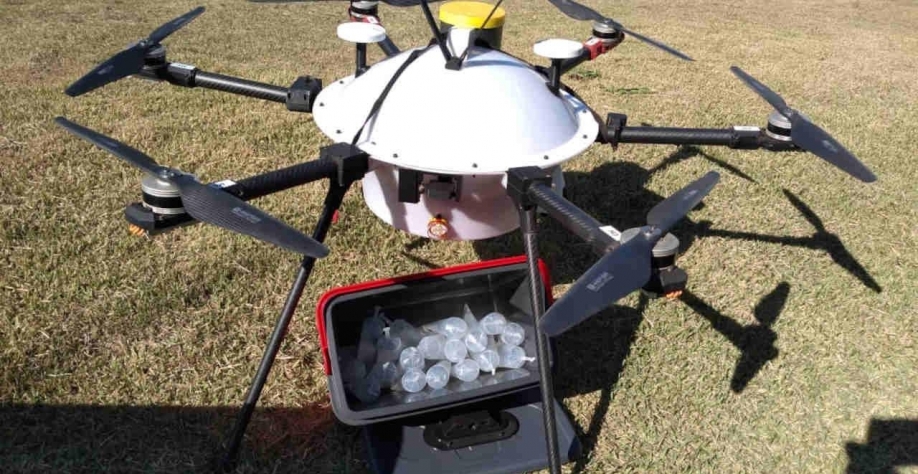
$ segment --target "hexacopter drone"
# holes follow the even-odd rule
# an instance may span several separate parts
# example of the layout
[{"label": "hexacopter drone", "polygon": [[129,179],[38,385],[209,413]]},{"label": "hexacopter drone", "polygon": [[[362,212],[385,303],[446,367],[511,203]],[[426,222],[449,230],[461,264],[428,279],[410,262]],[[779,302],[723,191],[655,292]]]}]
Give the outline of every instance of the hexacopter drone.
[{"label": "hexacopter drone", "polygon": [[[592,36],[583,43],[555,38],[536,43],[533,51],[551,64],[545,67],[530,64],[499,49],[506,12],[497,5],[459,1],[441,5],[439,26],[425,0],[382,0],[392,6],[420,6],[433,37],[429,45],[401,51],[378,21],[378,1],[349,1],[350,21],[337,26],[338,37],[356,45],[355,73],[323,87],[321,80],[306,75],[287,88],[206,72],[189,65],[169,61],[162,41],[205,11],[202,6],[170,22],[96,67],[65,90],[75,97],[131,75],[191,88],[201,87],[285,104],[290,111],[312,113],[317,126],[336,144],[323,148],[320,159],[240,180],[202,184],[194,176],[161,165],[135,149],[60,117],[57,124],[144,171],[141,202],[127,206],[125,213],[133,232],[156,234],[195,221],[207,222],[305,255],[303,261],[242,409],[228,447],[227,463],[234,460],[247,425],[316,259],[329,254],[323,241],[346,192],[360,179],[366,204],[381,220],[409,233],[434,239],[480,240],[521,229],[527,257],[533,317],[542,400],[553,400],[548,338],[559,335],[638,288],[657,294],[676,294],[686,287],[687,276],[675,264],[680,242],[667,231],[699,204],[720,178],[711,171],[653,208],[647,216],[647,226],[621,232],[598,221],[563,197],[564,180],[559,167],[597,142],[615,147],[623,143],[725,146],[736,149],[810,152],[866,183],[877,178],[836,140],[801,113],[789,107],[780,96],[736,66],[730,70],[774,108],[764,128],[743,126],[721,129],[694,129],[627,126],[625,115],[609,114],[604,120],[561,80],[563,75],[581,63],[597,59],[631,36],[687,61],[692,59],[668,46],[634,32],[591,9],[569,0],[548,1],[572,19],[592,21]],[[546,312],[538,263],[536,210],[542,210],[592,246],[602,257]],[[245,202],[325,178],[330,184],[321,215],[311,238]],[[547,462],[553,473],[561,472],[554,403],[542,404]],[[367,44],[377,43],[388,57],[376,64],[367,64]]]}]

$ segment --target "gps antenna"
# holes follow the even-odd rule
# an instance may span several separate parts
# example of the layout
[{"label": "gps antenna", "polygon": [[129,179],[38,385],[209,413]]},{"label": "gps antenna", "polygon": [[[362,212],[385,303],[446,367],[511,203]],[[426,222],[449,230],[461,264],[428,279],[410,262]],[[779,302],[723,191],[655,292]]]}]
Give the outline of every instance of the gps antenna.
[{"label": "gps antenna", "polygon": [[422,0],[421,4],[425,17],[432,32],[435,40],[444,57],[444,58],[448,63],[451,59],[451,55],[444,42],[443,41],[443,37],[438,28],[435,20],[434,19],[427,0]]}]

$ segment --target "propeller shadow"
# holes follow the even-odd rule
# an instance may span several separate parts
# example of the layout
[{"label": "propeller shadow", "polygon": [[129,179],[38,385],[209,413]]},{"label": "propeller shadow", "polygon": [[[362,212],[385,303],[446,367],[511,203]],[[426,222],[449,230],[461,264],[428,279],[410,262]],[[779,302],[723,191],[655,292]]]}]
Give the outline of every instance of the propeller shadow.
[{"label": "propeller shadow", "polygon": [[[583,472],[597,443],[613,398],[613,391],[621,375],[625,361],[629,355],[649,299],[642,295],[636,308],[614,306],[607,309],[555,339],[556,359],[555,394],[560,399],[601,391],[587,427],[583,428],[575,424],[582,447],[582,454],[576,461],[571,472],[576,473]],[[603,351],[597,351],[596,347],[602,347]],[[569,412],[571,419],[575,419]]]},{"label": "propeller shadow", "polygon": [[670,155],[659,164],[647,171],[650,175],[666,169],[672,166],[687,160],[698,157],[702,158],[735,175],[749,182],[757,184],[756,180],[735,166],[711,155],[704,152],[701,148],[691,145],[679,147],[675,152]]},{"label": "propeller shadow", "polygon": [[863,444],[852,442],[846,444],[845,449],[849,459],[849,463],[846,470],[846,474],[891,473],[898,472],[897,468],[908,466],[918,466],[918,420],[902,419],[879,419],[873,418],[870,423],[866,440]]},{"label": "propeller shadow", "polygon": [[691,292],[685,291],[680,299],[694,311],[710,322],[712,327],[728,339],[741,352],[730,383],[731,390],[736,393],[741,393],[767,362],[776,358],[779,353],[774,344],[778,336],[772,328],[783,309],[790,291],[790,285],[783,281],[770,293],[761,299],[755,308],[754,313],[757,323],[745,326],[719,312]]},{"label": "propeller shadow", "polygon": [[815,229],[814,233],[808,237],[799,237],[777,236],[717,229],[712,229],[709,221],[704,221],[692,226],[691,232],[697,237],[703,237],[712,236],[751,241],[771,243],[823,251],[829,254],[834,262],[860,281],[868,288],[877,293],[881,293],[883,289],[862,264],[849,252],[840,238],[826,229],[823,222],[813,210],[797,196],[785,189],[784,194],[790,202],[798,211]]}]

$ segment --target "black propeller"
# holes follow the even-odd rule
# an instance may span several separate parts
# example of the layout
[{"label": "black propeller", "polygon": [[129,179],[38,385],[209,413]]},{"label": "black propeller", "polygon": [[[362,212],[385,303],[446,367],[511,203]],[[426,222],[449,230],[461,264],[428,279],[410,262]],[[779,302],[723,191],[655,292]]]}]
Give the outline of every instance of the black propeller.
[{"label": "black propeller", "polygon": [[139,73],[145,65],[145,58],[148,53],[159,45],[159,43],[205,11],[203,6],[195,9],[164,24],[155,30],[146,38],[131,45],[102,63],[68,87],[65,92],[68,96],[75,97],[81,95],[120,79]]},{"label": "black propeller", "polygon": [[840,143],[824,130],[810,121],[805,115],[787,105],[782,97],[738,67],[732,66],[731,71],[748,86],[766,101],[779,113],[789,120],[791,124],[791,139],[796,146],[812,153],[858,179],[868,183],[876,181],[876,176],[860,161]]},{"label": "black propeller", "polygon": [[252,237],[304,255],[319,258],[327,256],[329,251],[324,245],[295,229],[236,197],[209,185],[203,184],[191,175],[160,165],[152,158],[129,146],[61,117],[56,117],[55,122],[71,133],[97,146],[147,173],[170,182],[178,188],[184,209],[192,217],[200,221],[209,223],[225,229]]},{"label": "black propeller", "polygon": [[617,30],[625,33],[639,40],[687,61],[693,61],[693,59],[685,54],[663,43],[630,30],[625,27],[613,19],[604,16],[591,8],[578,3],[572,0],[547,0],[567,16],[576,20],[585,21],[593,21],[603,23]]},{"label": "black propeller", "polygon": [[657,205],[647,215],[647,226],[641,228],[638,234],[602,258],[577,280],[573,285],[546,313],[541,320],[540,327],[549,337],[559,335],[632,292],[644,286],[651,277],[652,252],[657,242],[666,235],[669,229],[685,216],[707,196],[719,180],[720,174],[712,171],[684,188]]}]

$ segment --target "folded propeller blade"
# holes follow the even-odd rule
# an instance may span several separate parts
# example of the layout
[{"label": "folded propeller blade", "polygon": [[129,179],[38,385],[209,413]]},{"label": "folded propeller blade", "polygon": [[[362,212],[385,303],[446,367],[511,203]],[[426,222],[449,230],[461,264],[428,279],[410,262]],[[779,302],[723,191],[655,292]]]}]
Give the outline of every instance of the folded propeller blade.
[{"label": "folded propeller blade", "polygon": [[161,166],[151,157],[134,148],[71,121],[63,117],[58,117],[54,119],[57,124],[71,133],[89,142],[149,174],[158,176],[165,172],[171,171],[169,168]]},{"label": "folded propeller blade", "polygon": [[645,43],[660,49],[684,60],[693,61],[691,57],[659,41],[640,34],[628,29],[613,19],[606,17],[595,10],[571,0],[547,0],[563,13],[573,19],[583,21],[594,21],[604,23]]},{"label": "folded propeller blade", "polygon": [[719,173],[712,171],[680,190],[652,208],[647,215],[647,221],[648,225],[661,230],[664,235],[680,220],[699,204],[711,191],[719,181],[720,177]]},{"label": "folded propeller blade", "polygon": [[170,180],[179,188],[183,206],[187,213],[195,219],[284,248],[291,251],[316,258],[322,258],[328,255],[329,251],[324,245],[244,201],[213,186],[202,184],[190,175],[181,174]]},{"label": "folded propeller blade", "polygon": [[192,10],[162,25],[155,30],[148,36],[147,41],[152,44],[158,44],[169,36],[174,33],[199,16],[205,11],[205,7],[200,6]]},{"label": "folded propeller blade", "polygon": [[88,73],[69,86],[65,91],[68,96],[75,97],[87,93],[110,83],[141,72],[145,64],[145,56],[153,48],[170,35],[204,12],[205,7],[199,7],[162,25],[152,32],[148,38],[138,41],[100,64]]},{"label": "folded propeller blade", "polygon": [[787,105],[782,97],[738,67],[732,66],[731,71],[749,87],[791,122],[791,139],[797,147],[810,152],[858,179],[868,183],[876,181],[876,175],[871,171],[838,141],[823,129],[811,121],[803,114]]},{"label": "folded propeller blade", "polygon": [[330,251],[324,245],[244,201],[215,187],[201,183],[191,175],[159,165],[153,158],[127,145],[61,117],[56,117],[55,122],[66,130],[140,169],[150,174],[173,183],[178,189],[183,206],[188,214],[195,219],[278,246],[285,249],[316,258],[326,257]]},{"label": "folded propeller blade", "polygon": [[707,196],[719,180],[719,173],[711,172],[685,187],[653,208],[648,215],[648,226],[643,227],[636,235],[602,258],[577,280],[569,290],[545,313],[540,322],[540,328],[548,335],[553,337],[563,333],[646,284],[651,276],[652,253],[656,244],[672,226],[684,217]]},{"label": "folded propeller blade", "polygon": [[550,337],[558,336],[622,298],[645,285],[651,276],[651,255],[655,242],[646,237],[644,231],[615,250],[607,254],[583,274],[562,297],[551,306],[540,321],[540,328]]}]

